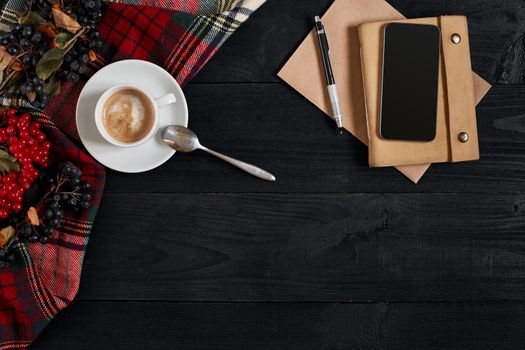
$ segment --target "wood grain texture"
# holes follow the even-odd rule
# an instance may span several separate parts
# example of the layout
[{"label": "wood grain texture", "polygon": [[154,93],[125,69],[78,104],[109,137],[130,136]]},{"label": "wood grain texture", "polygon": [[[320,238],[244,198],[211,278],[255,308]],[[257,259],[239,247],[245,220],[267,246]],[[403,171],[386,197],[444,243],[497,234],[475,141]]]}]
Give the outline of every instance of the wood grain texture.
[{"label": "wood grain texture", "polygon": [[[315,1],[293,0],[269,0],[249,21],[240,28],[196,78],[193,82],[274,82],[279,81],[275,74],[304,38],[306,34],[313,26],[313,17],[324,12],[330,4],[330,0]],[[459,14],[468,16],[473,67],[476,72],[491,82],[502,82],[502,62],[509,62],[511,70],[523,72],[525,49],[516,39],[525,29],[523,25],[525,16],[522,0],[480,0],[446,1],[388,0],[388,2],[407,17],[412,18]],[[515,47],[520,58],[512,61],[508,47]],[[524,76],[505,82],[510,83],[524,83]]]},{"label": "wood grain texture", "polygon": [[306,304],[194,303],[75,302],[72,307],[59,315],[37,340],[32,349],[102,349],[125,350],[144,349],[153,350],[178,349],[262,349],[314,350],[335,349],[422,349],[429,350],[454,349],[517,350],[525,347],[525,303],[429,303],[349,304],[315,303]]},{"label": "wood grain texture", "polygon": [[191,192],[451,192],[480,192],[484,193],[521,192],[525,189],[525,133],[523,129],[523,116],[525,108],[525,86],[496,86],[477,109],[481,154],[481,161],[461,163],[433,165],[417,186],[413,184],[393,168],[373,169],[368,168],[368,149],[349,134],[338,136],[332,121],[316,108],[289,88],[278,84],[206,84],[187,87],[190,115],[190,126],[199,136],[203,144],[245,161],[253,163],[276,174],[278,182],[268,183],[252,177],[231,166],[204,153],[178,154],[162,167],[148,173],[128,175],[109,172],[106,192],[111,193],[133,192],[158,193]]},{"label": "wood grain texture", "polygon": [[475,300],[525,300],[522,292],[525,286],[525,195],[438,194],[107,194],[105,198],[91,239],[79,295],[80,299],[199,301],[386,301]]},{"label": "wood grain texture", "polygon": [[[525,349],[525,128],[525,85],[496,85],[478,108],[481,160],[477,162],[433,165],[417,187],[393,169],[368,169],[366,148],[350,135],[336,135],[331,120],[277,79],[275,74],[311,28],[313,16],[324,12],[332,0],[270,0],[230,39],[186,90],[190,111],[190,127],[198,133],[203,144],[272,171],[279,179],[274,185],[260,181],[202,153],[182,154],[150,173],[130,175],[109,172],[106,191],[87,252],[78,301],[61,313],[42,334],[31,349],[492,349]],[[468,14],[474,69],[490,82],[522,84],[522,63],[523,0],[468,0],[464,1],[388,0],[407,17]]]}]

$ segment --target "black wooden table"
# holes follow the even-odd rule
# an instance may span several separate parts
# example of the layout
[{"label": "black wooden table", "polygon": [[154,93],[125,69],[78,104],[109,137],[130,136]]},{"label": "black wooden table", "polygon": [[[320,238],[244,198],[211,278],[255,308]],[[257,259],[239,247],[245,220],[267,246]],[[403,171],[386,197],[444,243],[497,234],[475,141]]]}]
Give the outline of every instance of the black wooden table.
[{"label": "black wooden table", "polygon": [[[207,145],[270,170],[279,177],[274,185],[255,179],[202,153],[178,155],[161,168],[145,174],[127,175],[109,172],[107,188],[88,250],[78,299],[55,319],[36,341],[32,349],[520,349],[525,347],[525,90],[523,77],[513,80],[518,84],[497,84],[478,107],[481,161],[471,163],[434,165],[417,186],[393,169],[368,169],[366,148],[351,135],[337,136],[330,120],[276,77],[276,73],[312,26],[312,17],[328,8],[329,0],[270,0],[236,33],[186,90],[190,111],[190,125]],[[493,84],[501,80],[499,67],[510,43],[525,31],[525,4],[523,0],[472,0],[468,1],[394,0],[388,1],[409,18],[457,13],[469,15],[474,70]],[[523,42],[516,52],[525,55]]]}]

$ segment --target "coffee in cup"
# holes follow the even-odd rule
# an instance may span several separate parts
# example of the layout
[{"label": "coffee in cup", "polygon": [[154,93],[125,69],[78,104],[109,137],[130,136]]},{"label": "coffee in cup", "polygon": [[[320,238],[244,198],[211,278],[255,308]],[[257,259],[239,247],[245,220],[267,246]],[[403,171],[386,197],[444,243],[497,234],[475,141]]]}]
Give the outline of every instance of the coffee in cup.
[{"label": "coffee in cup", "polygon": [[136,89],[127,88],[118,91],[109,96],[105,102],[102,109],[102,121],[105,129],[112,138],[124,143],[134,143],[146,137],[153,127],[155,123],[155,109],[148,97]]},{"label": "coffee in cup", "polygon": [[141,145],[153,137],[157,132],[159,125],[159,109],[168,105],[176,102],[176,98],[174,94],[170,93],[159,98],[155,98],[148,92],[138,87],[126,85],[119,85],[111,88],[104,92],[98,101],[95,110],[95,123],[100,134],[106,141],[120,147],[135,147]]}]

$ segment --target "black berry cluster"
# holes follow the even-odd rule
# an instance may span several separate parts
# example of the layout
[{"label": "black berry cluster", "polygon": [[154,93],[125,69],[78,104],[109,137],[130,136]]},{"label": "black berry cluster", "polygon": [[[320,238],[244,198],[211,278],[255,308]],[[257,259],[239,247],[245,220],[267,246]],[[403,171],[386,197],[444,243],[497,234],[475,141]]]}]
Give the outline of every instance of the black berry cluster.
[{"label": "black berry cluster", "polygon": [[[20,93],[28,96],[31,103],[37,108],[44,108],[48,103],[51,95],[57,93],[59,89],[53,87],[54,83],[50,83],[50,79],[42,75],[38,76],[36,67],[46,53],[57,45],[55,38],[61,29],[55,26],[48,27],[35,24],[22,24],[16,23],[11,25],[9,32],[0,32],[0,45],[4,46],[6,50],[16,61],[16,65],[10,66],[14,71],[13,75],[5,74],[4,81],[0,81],[1,90],[14,85]],[[102,19],[104,6],[102,0],[63,0],[53,5],[49,0],[33,0],[30,4],[31,10],[50,24],[54,23],[53,6],[60,6],[60,10],[68,16],[78,22],[83,28],[81,34],[67,49],[67,53],[63,58],[63,63],[52,78],[61,81],[78,82],[81,73],[90,62],[95,60],[104,45],[96,26]],[[13,84],[6,82],[7,78],[17,82]]]},{"label": "black berry cluster", "polygon": [[81,0],[80,2],[81,6],[78,12],[78,21],[83,25],[88,25],[92,26],[98,24],[101,20],[103,15],[102,6],[102,0]]},{"label": "black berry cluster", "polygon": [[11,246],[0,247],[0,268],[2,268],[9,265],[9,263],[13,262],[15,259],[15,254]]},{"label": "black berry cluster", "polygon": [[[98,53],[103,48],[103,42],[100,38],[100,34],[95,27],[101,21],[103,14],[103,4],[102,0],[82,0],[78,1],[65,1],[64,10],[69,16],[76,20],[82,25],[90,28],[86,35],[87,40],[78,42],[65,56],[63,69],[57,74],[61,79],[73,82],[77,82],[80,77],[80,72],[87,66],[90,61],[89,52],[90,49]],[[51,6],[47,0],[38,0],[38,4],[42,9],[43,13],[48,14],[51,18]]]},{"label": "black berry cluster", "polygon": [[[64,0],[63,10],[67,13],[74,19],[84,26],[96,26],[101,20],[103,16],[103,0]],[[52,17],[52,4],[47,0],[36,0],[36,9],[41,12],[44,18],[51,19]]]},{"label": "black berry cluster", "polygon": [[[90,189],[90,183],[85,181],[81,181],[82,174],[81,170],[74,166],[73,162],[66,162],[59,165],[59,174],[61,174],[68,180],[61,189],[61,193],[55,194],[51,203],[56,202],[61,206],[71,210],[74,212],[78,212],[89,207],[89,202],[91,198]],[[61,198],[58,198],[59,194]]]},{"label": "black berry cluster", "polygon": [[[57,76],[63,80],[74,82],[78,82],[82,70],[87,66],[90,61],[89,50],[92,49],[98,51],[103,45],[101,40],[99,39],[100,35],[98,31],[94,30],[88,33],[89,43],[78,42],[64,57],[64,63],[61,71],[58,72]],[[97,38],[94,40],[91,38]]]},{"label": "black berry cluster", "polygon": [[49,99],[49,95],[43,91],[44,83],[36,74],[35,69],[37,64],[47,50],[48,44],[47,40],[41,33],[37,31],[30,25],[22,25],[17,23],[10,26],[11,31],[0,36],[0,45],[4,46],[9,54],[17,58],[19,62],[26,70],[27,74],[24,79],[18,80],[18,89],[23,94],[27,94],[33,91],[37,94],[33,105],[38,108],[45,107],[48,103]]},{"label": "black berry cluster", "polygon": [[[81,179],[82,175],[82,171],[71,162],[60,163],[57,169],[56,176],[52,176],[48,174],[41,175],[38,182],[33,185],[36,192],[47,191],[42,200],[36,205],[38,220],[38,226],[29,219],[21,212],[14,215],[10,218],[9,223],[16,228],[16,233],[19,240],[27,240],[30,242],[38,242],[44,244],[48,243],[49,238],[62,223],[65,215],[68,212],[78,213],[83,209],[90,208],[91,192],[91,188],[90,183]],[[7,266],[15,257],[12,247],[16,245],[10,244],[0,248],[0,267]]]}]

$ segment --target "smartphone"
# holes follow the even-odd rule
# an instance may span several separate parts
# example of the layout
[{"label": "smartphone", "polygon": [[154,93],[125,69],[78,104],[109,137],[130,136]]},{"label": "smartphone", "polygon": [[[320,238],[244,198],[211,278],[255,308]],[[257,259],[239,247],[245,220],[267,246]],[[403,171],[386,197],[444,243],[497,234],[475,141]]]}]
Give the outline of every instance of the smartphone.
[{"label": "smartphone", "polygon": [[380,133],[382,138],[392,140],[416,141],[427,142],[434,140],[436,135],[436,127],[438,95],[440,52],[441,35],[440,30],[437,26],[431,25],[396,23],[389,23],[384,29],[383,67],[382,76],[382,90],[380,114]]}]

